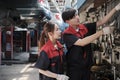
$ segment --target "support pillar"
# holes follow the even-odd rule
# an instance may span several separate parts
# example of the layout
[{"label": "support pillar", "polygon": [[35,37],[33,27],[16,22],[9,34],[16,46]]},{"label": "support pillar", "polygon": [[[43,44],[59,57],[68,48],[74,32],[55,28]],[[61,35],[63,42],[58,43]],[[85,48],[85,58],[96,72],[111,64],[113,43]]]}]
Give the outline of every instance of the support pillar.
[{"label": "support pillar", "polygon": [[0,26],[0,64],[1,66],[2,58],[1,60],[2,55],[1,46],[2,46],[1,41],[1,37],[2,39],[1,35],[2,31]]},{"label": "support pillar", "polygon": [[7,27],[6,30],[6,48],[5,55],[5,59],[13,59],[13,27]]},{"label": "support pillar", "polygon": [[26,51],[28,52],[30,49],[31,45],[30,32],[31,31],[26,31]]}]

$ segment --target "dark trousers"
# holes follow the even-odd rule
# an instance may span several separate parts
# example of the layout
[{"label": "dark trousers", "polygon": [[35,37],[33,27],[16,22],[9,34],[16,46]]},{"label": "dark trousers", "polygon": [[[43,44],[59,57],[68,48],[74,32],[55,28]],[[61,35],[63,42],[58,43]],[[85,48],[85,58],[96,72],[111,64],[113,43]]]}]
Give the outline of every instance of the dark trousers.
[{"label": "dark trousers", "polygon": [[79,71],[78,69],[77,71],[75,70],[73,71],[71,71],[67,72],[67,75],[71,78],[68,80],[90,80],[90,71],[88,70],[82,71],[84,70]]}]

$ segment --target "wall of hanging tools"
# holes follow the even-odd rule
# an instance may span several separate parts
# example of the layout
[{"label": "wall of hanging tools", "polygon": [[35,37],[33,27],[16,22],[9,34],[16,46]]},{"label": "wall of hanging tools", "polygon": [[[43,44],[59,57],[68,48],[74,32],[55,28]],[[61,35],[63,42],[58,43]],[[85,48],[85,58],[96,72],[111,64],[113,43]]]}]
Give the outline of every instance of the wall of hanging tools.
[{"label": "wall of hanging tools", "polygon": [[[118,13],[117,11],[109,21],[108,23],[100,27],[100,29],[103,27],[108,25],[112,27],[113,29],[114,27],[114,32],[109,35],[104,35],[95,41],[95,44],[93,49],[94,53],[94,66],[90,69],[94,72],[94,76],[93,80],[120,80],[120,11],[118,11]],[[106,2],[99,7],[97,9],[95,12],[95,17],[94,17],[93,21],[101,19],[113,8],[119,3],[120,3],[120,0],[106,0]]]}]

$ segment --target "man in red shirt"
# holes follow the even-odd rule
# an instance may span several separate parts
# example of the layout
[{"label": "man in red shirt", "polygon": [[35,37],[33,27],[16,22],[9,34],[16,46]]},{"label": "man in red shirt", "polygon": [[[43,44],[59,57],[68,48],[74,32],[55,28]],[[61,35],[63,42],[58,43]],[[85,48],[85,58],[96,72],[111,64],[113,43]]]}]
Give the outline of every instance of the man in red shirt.
[{"label": "man in red shirt", "polygon": [[90,80],[90,69],[93,63],[92,58],[93,60],[92,48],[91,50],[91,45],[90,43],[99,37],[103,35],[109,34],[111,33],[110,28],[111,27],[105,27],[101,30],[96,32],[96,28],[106,23],[116,11],[120,10],[120,2],[116,7],[111,10],[102,20],[96,22],[84,24],[80,24],[80,19],[76,10],[74,9],[69,9],[65,10],[62,14],[63,21],[69,24],[69,26],[63,33],[63,39],[65,43],[68,50],[67,55],[66,53],[67,69],[67,76],[71,77],[70,78],[70,80]]}]

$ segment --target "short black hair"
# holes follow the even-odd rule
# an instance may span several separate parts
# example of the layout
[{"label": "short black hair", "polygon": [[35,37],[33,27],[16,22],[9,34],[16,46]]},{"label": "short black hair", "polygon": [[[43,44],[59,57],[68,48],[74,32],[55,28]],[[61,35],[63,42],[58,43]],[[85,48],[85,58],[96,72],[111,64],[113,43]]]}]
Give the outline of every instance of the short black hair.
[{"label": "short black hair", "polygon": [[66,9],[66,10],[62,12],[62,18],[64,22],[67,20],[68,20],[72,19],[75,15],[76,11],[76,9],[70,8],[68,9]]}]

